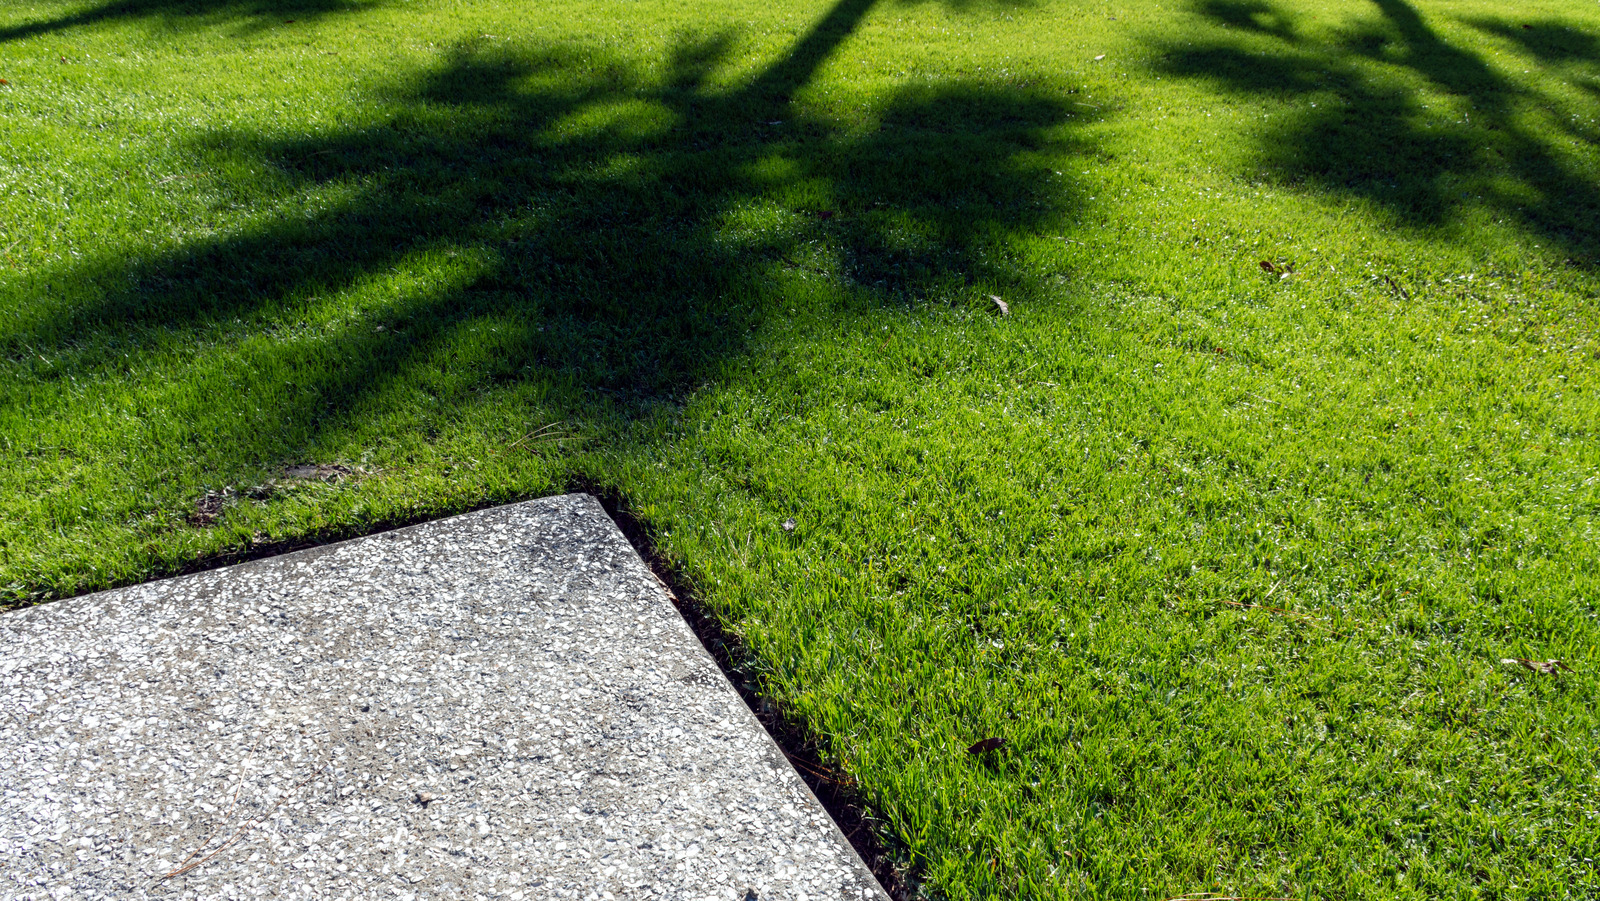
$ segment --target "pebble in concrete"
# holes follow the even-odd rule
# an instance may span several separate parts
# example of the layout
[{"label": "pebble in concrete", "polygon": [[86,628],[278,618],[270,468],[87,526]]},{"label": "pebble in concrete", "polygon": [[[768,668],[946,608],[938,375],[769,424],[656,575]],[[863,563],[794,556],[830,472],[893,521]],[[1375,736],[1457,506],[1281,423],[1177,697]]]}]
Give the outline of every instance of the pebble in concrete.
[{"label": "pebble in concrete", "polygon": [[678,615],[642,562],[592,497],[574,495],[514,505],[230,568],[88,596],[0,616],[0,896],[9,898],[578,899],[643,898],[795,901],[884,899],[877,884]]}]

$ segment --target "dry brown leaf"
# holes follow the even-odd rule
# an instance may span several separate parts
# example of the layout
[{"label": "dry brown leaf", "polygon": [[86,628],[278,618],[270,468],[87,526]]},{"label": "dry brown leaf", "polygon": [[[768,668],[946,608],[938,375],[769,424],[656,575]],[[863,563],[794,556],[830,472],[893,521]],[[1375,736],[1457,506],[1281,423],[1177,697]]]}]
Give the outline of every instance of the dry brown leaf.
[{"label": "dry brown leaf", "polygon": [[989,295],[989,298],[997,308],[1001,316],[1008,316],[1010,311],[1009,305],[999,297],[994,295]]}]

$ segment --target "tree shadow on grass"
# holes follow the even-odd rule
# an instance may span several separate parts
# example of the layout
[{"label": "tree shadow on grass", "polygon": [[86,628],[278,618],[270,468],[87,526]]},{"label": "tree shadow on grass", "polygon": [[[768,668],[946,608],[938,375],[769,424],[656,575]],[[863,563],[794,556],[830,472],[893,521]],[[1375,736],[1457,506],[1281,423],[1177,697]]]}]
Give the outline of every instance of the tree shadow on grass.
[{"label": "tree shadow on grass", "polygon": [[[1443,39],[1407,0],[1372,0],[1376,14],[1328,35],[1312,36],[1294,10],[1268,0],[1201,0],[1196,11],[1213,25],[1185,44],[1160,47],[1163,72],[1213,83],[1231,92],[1296,101],[1297,109],[1260,135],[1259,163],[1265,175],[1291,184],[1306,182],[1334,193],[1352,195],[1374,203],[1406,226],[1429,227],[1448,223],[1478,204],[1561,248],[1580,265],[1592,268],[1600,254],[1600,190],[1589,166],[1528,123],[1528,113],[1562,105],[1510,79],[1473,52]],[[1479,22],[1479,26],[1516,39],[1531,52],[1546,58],[1594,58],[1594,39],[1563,24],[1547,22],[1531,27]],[[1466,105],[1464,116],[1429,110],[1417,91],[1419,84]]]},{"label": "tree shadow on grass", "polygon": [[1536,21],[1524,18],[1469,17],[1464,21],[1478,29],[1516,45],[1532,57],[1548,64],[1587,63],[1600,63],[1600,37],[1563,22],[1549,19]]},{"label": "tree shadow on grass", "polygon": [[322,442],[400,405],[461,409],[502,390],[533,398],[548,419],[624,422],[670,409],[747,349],[752,333],[798,306],[854,310],[1030,292],[1037,280],[1012,253],[1011,242],[1070,216],[1075,202],[1034,152],[1066,148],[1071,114],[1056,92],[972,81],[899,88],[848,124],[792,100],[876,2],[841,0],[791,52],[740,86],[713,86],[713,77],[729,60],[733,38],[726,33],[683,38],[662,66],[582,45],[504,51],[487,41],[463,44],[444,64],[396,83],[383,120],[303,137],[213,134],[209,150],[267,163],[303,197],[340,197],[328,206],[137,262],[103,260],[22,288],[40,298],[0,345],[13,359],[36,358],[35,378],[90,384],[177,354],[193,361],[167,394],[217,399],[185,439],[195,467],[227,471],[315,457]]},{"label": "tree shadow on grass", "polygon": [[157,23],[167,27],[229,23],[237,23],[248,31],[289,21],[308,22],[329,14],[350,13],[372,8],[386,0],[106,0],[67,14],[0,28],[0,44],[80,27],[135,20]]}]

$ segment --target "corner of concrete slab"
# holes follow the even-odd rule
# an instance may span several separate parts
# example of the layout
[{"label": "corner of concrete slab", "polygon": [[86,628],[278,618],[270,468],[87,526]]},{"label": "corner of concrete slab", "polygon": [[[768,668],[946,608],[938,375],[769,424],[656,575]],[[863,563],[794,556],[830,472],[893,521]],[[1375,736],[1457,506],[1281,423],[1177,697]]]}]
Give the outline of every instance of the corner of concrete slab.
[{"label": "corner of concrete slab", "polygon": [[[0,822],[36,822],[16,838],[31,863],[6,875],[49,896],[122,897],[142,877],[156,886],[194,870],[172,897],[203,897],[221,885],[268,887],[313,872],[339,872],[335,880],[435,898],[488,873],[438,850],[452,843],[522,862],[492,876],[528,878],[527,865],[546,861],[565,898],[592,858],[583,841],[633,842],[621,861],[652,880],[689,865],[727,869],[690,840],[724,836],[720,823],[751,822],[737,858],[786,880],[842,879],[847,897],[908,899],[916,893],[901,851],[878,839],[865,803],[823,765],[814,736],[762,698],[738,666],[746,652],[681,584],[617,495],[589,489],[586,496],[545,498],[299,549],[295,552],[12,612],[0,619],[0,680],[29,699],[26,715],[0,725],[9,784]],[[655,807],[610,821],[620,774],[689,812],[681,823]],[[241,817],[263,853],[219,858],[234,842],[219,825]],[[586,753],[607,758],[593,787],[568,778]],[[376,778],[360,811],[342,811],[356,773]],[[388,837],[383,848],[322,846],[374,830]],[[227,787],[251,809],[213,811],[203,802]],[[489,822],[470,811],[520,808],[536,816]],[[140,811],[161,813],[160,829],[134,823]],[[708,782],[697,769],[741,759]],[[510,692],[530,700],[514,711],[494,699]],[[495,779],[457,779],[462,768],[481,767]],[[583,708],[599,686],[605,717]],[[453,779],[442,820],[432,803]],[[668,709],[685,713],[680,723],[649,719]],[[722,692],[713,667],[719,667],[740,701]],[[286,819],[271,831],[252,827],[280,815]],[[683,624],[674,626],[662,598],[673,604]],[[541,896],[559,887],[535,877]],[[277,865],[293,859],[296,876]]]}]

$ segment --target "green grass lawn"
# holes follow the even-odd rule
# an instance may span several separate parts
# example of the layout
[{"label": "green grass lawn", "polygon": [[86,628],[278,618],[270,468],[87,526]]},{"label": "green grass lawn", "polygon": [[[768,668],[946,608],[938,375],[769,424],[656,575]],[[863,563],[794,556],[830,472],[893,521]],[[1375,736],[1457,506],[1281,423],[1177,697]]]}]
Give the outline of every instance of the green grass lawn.
[{"label": "green grass lawn", "polygon": [[[1600,6],[1568,0],[1084,0],[705,0],[12,0],[0,11],[0,596],[14,606],[147,579],[212,559],[590,485],[616,492],[707,606],[745,643],[765,691],[814,731],[911,859],[930,898],[1165,898],[1202,892],[1301,899],[1567,899],[1600,893],[1600,535]],[[1503,659],[1562,660],[1572,671],[1539,674]]]}]

